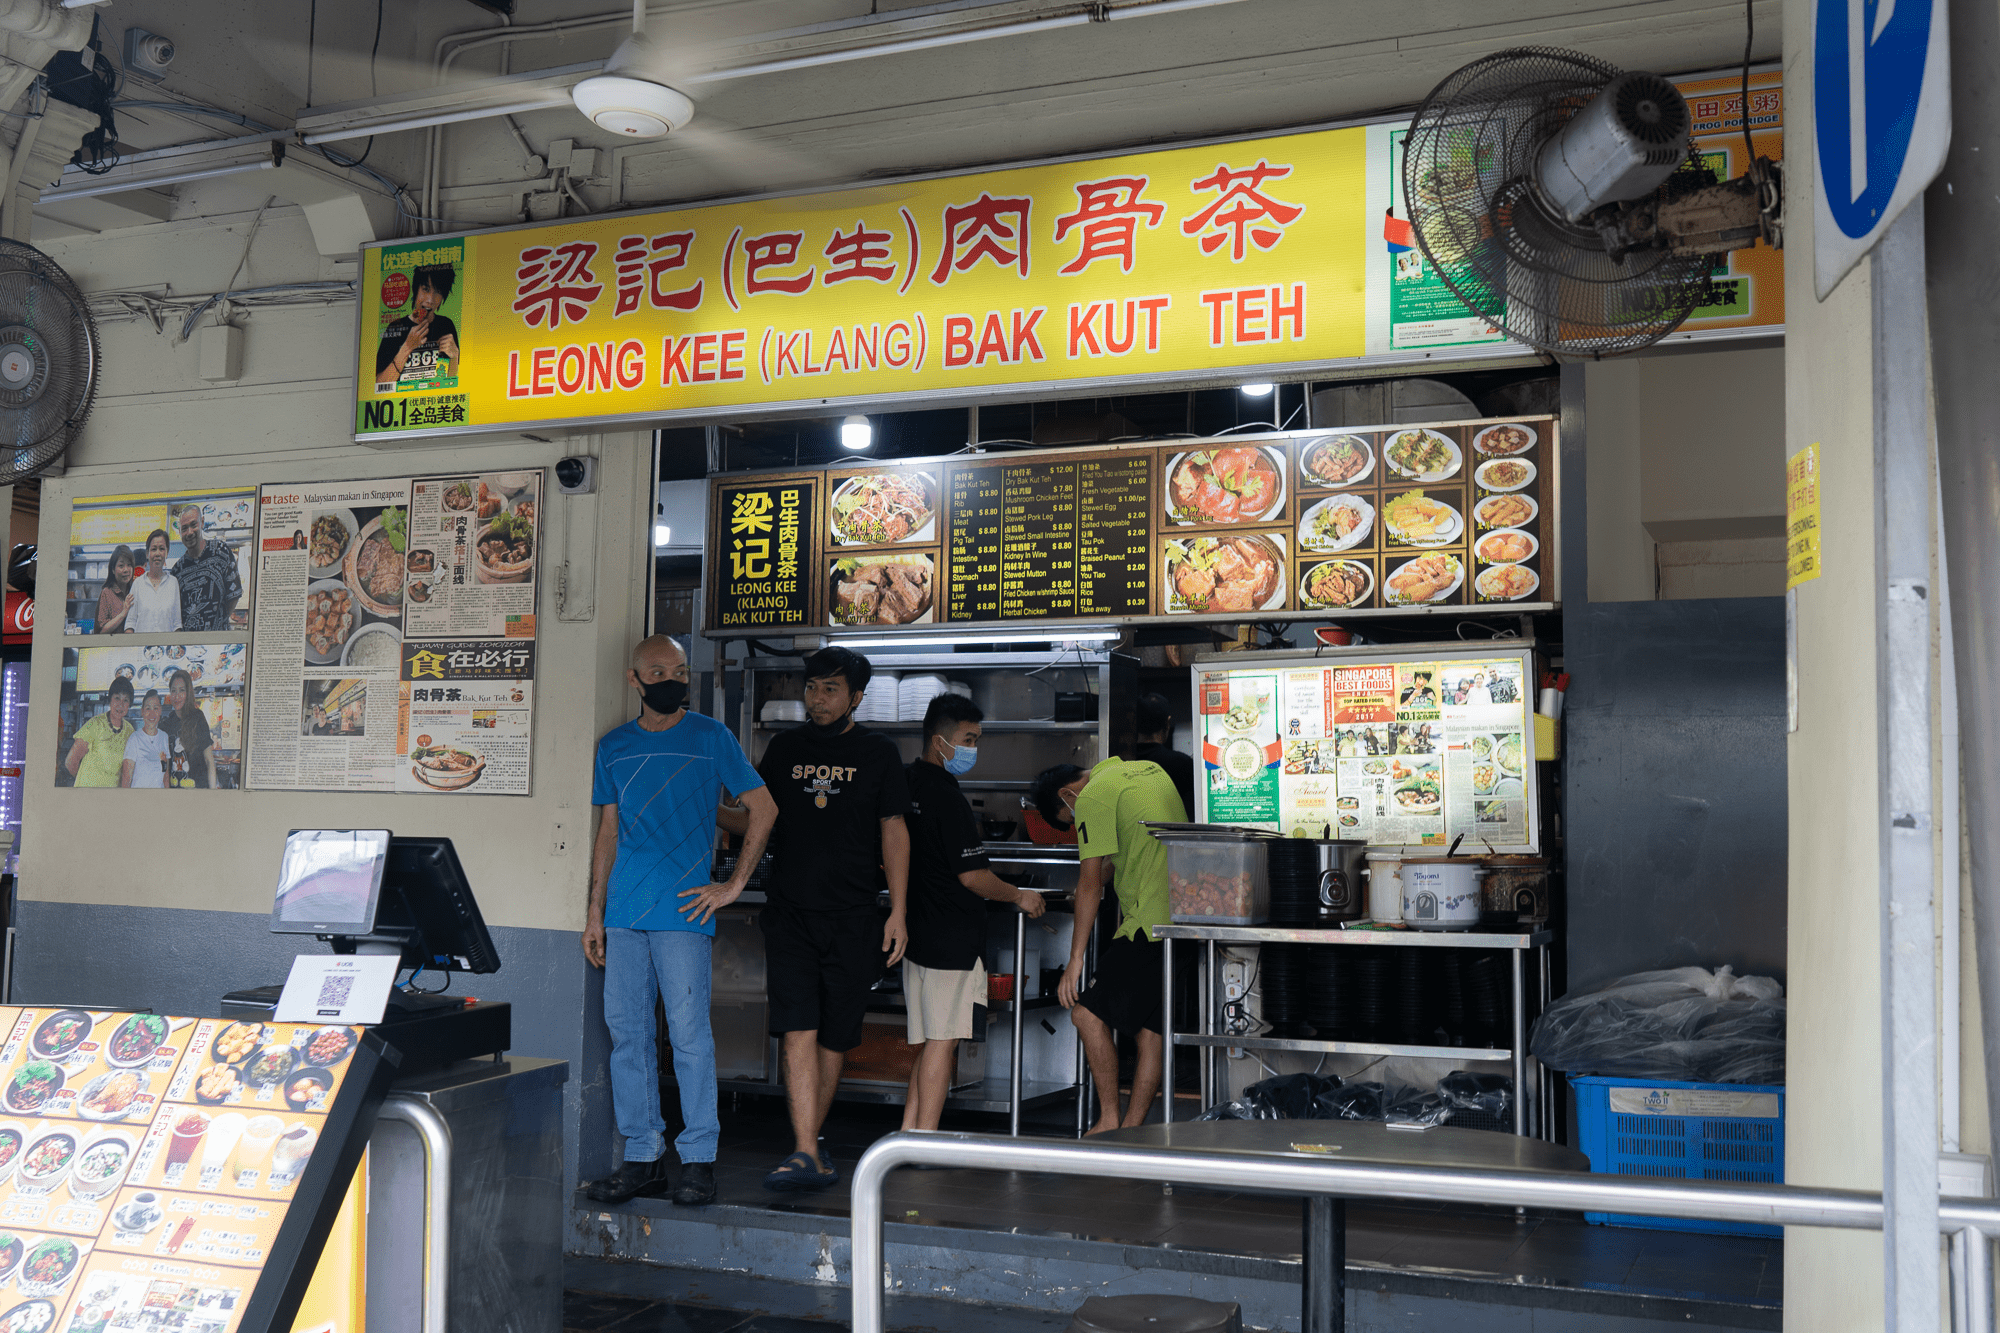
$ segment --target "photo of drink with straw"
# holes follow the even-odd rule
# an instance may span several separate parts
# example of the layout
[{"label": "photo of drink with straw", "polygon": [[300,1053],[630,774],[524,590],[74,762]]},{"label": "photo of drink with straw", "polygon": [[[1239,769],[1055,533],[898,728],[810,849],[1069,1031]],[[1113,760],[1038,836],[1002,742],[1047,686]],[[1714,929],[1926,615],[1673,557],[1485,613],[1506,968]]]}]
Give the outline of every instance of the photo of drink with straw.
[{"label": "photo of drink with straw", "polygon": [[236,1184],[240,1188],[253,1188],[260,1176],[268,1167],[277,1141],[284,1128],[282,1119],[271,1115],[261,1115],[250,1119],[245,1127],[238,1147]]},{"label": "photo of drink with straw", "polygon": [[249,1118],[237,1112],[226,1112],[213,1117],[203,1149],[199,1188],[214,1189],[220,1185],[226,1173],[233,1179],[234,1175],[232,1165],[238,1144]]},{"label": "photo of drink with straw", "polygon": [[211,1117],[204,1112],[190,1108],[179,1111],[177,1118],[173,1121],[164,1169],[163,1182],[169,1186],[178,1186],[184,1177],[189,1163],[210,1128]]}]

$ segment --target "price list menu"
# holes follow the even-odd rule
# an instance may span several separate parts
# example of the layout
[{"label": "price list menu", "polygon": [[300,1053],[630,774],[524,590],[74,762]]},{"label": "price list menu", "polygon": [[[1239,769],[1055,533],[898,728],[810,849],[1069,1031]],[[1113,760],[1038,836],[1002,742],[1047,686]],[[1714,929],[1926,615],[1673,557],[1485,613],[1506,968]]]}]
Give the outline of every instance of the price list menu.
[{"label": "price list menu", "polygon": [[998,466],[960,467],[950,473],[948,485],[949,509],[948,552],[949,596],[947,618],[953,621],[993,619],[999,616],[1001,573],[1001,517],[1003,490]]},{"label": "price list menu", "polygon": [[1064,462],[1039,465],[1010,465],[1002,468],[1000,616],[1010,620],[1074,615],[1076,595],[1077,462]]},{"label": "price list menu", "polygon": [[1141,455],[1080,463],[1077,493],[1077,616],[1131,616],[1147,614],[1150,598],[1150,554],[1147,525],[1151,508],[1151,460]]},{"label": "price list menu", "polygon": [[954,468],[949,481],[948,565],[950,573],[948,618],[954,621],[1147,615],[1150,600],[1149,539],[1153,457],[1143,454],[1037,463],[984,463]]}]

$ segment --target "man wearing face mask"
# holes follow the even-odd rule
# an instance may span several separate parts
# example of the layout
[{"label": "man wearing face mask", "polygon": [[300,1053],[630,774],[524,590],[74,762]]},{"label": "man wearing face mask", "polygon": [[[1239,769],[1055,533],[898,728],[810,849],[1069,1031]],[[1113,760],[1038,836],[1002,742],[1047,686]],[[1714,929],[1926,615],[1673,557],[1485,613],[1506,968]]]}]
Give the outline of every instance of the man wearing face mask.
[{"label": "man wearing face mask", "polygon": [[[1110,758],[1086,772],[1074,765],[1057,765],[1038,775],[1029,796],[1040,815],[1054,827],[1074,826],[1078,839],[1079,868],[1071,956],[1058,990],[1059,1001],[1071,1011],[1099,1097],[1101,1115],[1090,1133],[1143,1125],[1161,1082],[1163,1039],[1163,943],[1153,939],[1150,928],[1170,921],[1166,851],[1146,826],[1148,822],[1185,822],[1188,816],[1171,778],[1157,763]],[[1093,986],[1080,992],[1085,954],[1109,874],[1121,914],[1115,936],[1101,947]],[[1114,1032],[1136,1033],[1138,1055],[1128,1109],[1120,1117],[1119,1064]]]},{"label": "man wearing face mask", "polygon": [[983,959],[987,900],[1013,904],[1030,918],[1042,916],[1046,906],[1038,893],[1008,884],[994,873],[981,848],[981,830],[956,780],[976,765],[983,713],[971,700],[949,692],[933,698],[925,714],[921,756],[905,769],[910,795],[910,843],[909,944],[902,967],[909,1044],[916,1048],[902,1128],[937,1130],[955,1065],[956,1045],[973,1035],[974,1009],[987,991]]},{"label": "man wearing face mask", "polygon": [[[613,1045],[609,1064],[615,1120],[625,1143],[624,1162],[612,1175],[588,1185],[588,1197],[603,1203],[666,1193],[668,1181],[656,1059],[655,996],[664,1002],[685,1127],[674,1143],[683,1171],[672,1202],[683,1205],[711,1204],[717,1196],[713,1168],[719,1137],[715,1061],[709,1009],[714,912],[740,897],[777,817],[775,803],[729,731],[715,720],[686,710],[689,674],[685,653],[671,637],[654,635],[636,646],[627,678],[642,704],[639,717],[607,733],[598,744],[592,799],[600,811],[592,853],[591,889],[583,945],[589,963],[605,970],[604,1010]],[[728,882],[712,883],[710,872],[719,798],[732,793],[743,802],[738,813],[746,845]]]},{"label": "man wearing face mask", "polygon": [[[901,960],[908,939],[905,910],[910,843],[905,817],[909,804],[901,755],[894,741],[856,725],[853,716],[873,671],[868,659],[847,649],[829,646],[810,655],[803,664],[806,724],[774,735],[757,767],[779,809],[774,862],[760,925],[765,938],[770,1032],[781,1040],[795,1150],[764,1178],[765,1187],[777,1191],[821,1190],[840,1178],[818,1140],[848,1052],[860,1045],[869,993],[886,969]],[[740,814],[723,810],[723,826],[737,832]],[[886,888],[892,905],[885,921],[876,904]]]}]

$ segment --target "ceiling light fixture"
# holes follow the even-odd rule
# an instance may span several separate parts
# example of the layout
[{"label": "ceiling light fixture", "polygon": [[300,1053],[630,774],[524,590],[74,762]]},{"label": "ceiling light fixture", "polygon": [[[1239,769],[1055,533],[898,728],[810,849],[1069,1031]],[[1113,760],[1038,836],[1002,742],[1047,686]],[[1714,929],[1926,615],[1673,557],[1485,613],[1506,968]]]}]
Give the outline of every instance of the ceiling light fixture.
[{"label": "ceiling light fixture", "polygon": [[653,539],[655,548],[669,546],[671,537],[671,526],[661,523],[655,523],[653,530]]},{"label": "ceiling light fixture", "polygon": [[616,50],[600,74],[580,81],[571,92],[576,107],[599,128],[632,138],[659,138],[685,126],[694,117],[694,104],[685,94],[667,84],[660,71],[662,53],[645,33],[645,0],[634,0],[633,32]]},{"label": "ceiling light fixture", "polygon": [[872,426],[867,416],[858,414],[845,417],[840,428],[840,440],[843,447],[850,450],[860,451],[868,449],[872,443]]},{"label": "ceiling light fixture", "polygon": [[1266,382],[1247,383],[1240,386],[1240,390],[1244,395],[1252,397],[1264,397],[1270,395],[1274,390],[1274,384]]}]

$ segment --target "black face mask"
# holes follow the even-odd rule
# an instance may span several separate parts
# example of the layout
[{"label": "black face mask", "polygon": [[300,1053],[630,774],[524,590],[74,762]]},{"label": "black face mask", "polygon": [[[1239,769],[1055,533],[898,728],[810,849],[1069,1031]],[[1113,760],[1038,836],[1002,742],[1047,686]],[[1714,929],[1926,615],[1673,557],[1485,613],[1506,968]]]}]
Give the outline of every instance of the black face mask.
[{"label": "black face mask", "polygon": [[685,705],[689,690],[688,682],[669,679],[643,685],[641,691],[644,702],[648,708],[663,715],[672,715]]},{"label": "black face mask", "polygon": [[844,733],[850,724],[851,710],[829,724],[821,724],[808,719],[806,724],[816,736],[826,739],[834,738]]}]

